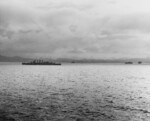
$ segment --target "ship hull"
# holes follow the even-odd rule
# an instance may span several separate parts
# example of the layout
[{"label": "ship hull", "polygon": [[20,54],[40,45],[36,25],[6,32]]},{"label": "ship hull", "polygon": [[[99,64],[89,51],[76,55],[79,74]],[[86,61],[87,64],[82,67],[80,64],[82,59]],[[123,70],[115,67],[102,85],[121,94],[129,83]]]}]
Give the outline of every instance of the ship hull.
[{"label": "ship hull", "polygon": [[39,64],[27,63],[22,63],[22,65],[62,65],[60,64]]}]

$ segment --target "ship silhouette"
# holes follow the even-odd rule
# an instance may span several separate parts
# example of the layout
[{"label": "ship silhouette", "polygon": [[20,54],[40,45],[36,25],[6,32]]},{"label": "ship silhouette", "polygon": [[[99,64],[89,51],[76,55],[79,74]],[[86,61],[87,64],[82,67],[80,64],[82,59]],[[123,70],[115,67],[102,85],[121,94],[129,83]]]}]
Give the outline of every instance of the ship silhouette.
[{"label": "ship silhouette", "polygon": [[133,62],[125,62],[125,64],[133,64]]},{"label": "ship silhouette", "polygon": [[34,60],[30,62],[22,62],[22,65],[61,65],[61,63],[50,62],[48,61],[38,60]]}]

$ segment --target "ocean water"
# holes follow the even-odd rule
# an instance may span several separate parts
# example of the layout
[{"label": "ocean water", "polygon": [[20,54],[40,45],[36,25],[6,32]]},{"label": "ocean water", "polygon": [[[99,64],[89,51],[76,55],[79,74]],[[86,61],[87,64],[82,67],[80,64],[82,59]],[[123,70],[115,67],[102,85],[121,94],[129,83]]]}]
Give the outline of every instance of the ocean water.
[{"label": "ocean water", "polygon": [[1,64],[0,67],[0,121],[150,121],[150,65],[113,65],[83,64],[85,65],[77,64],[57,66],[29,66],[14,64]]}]

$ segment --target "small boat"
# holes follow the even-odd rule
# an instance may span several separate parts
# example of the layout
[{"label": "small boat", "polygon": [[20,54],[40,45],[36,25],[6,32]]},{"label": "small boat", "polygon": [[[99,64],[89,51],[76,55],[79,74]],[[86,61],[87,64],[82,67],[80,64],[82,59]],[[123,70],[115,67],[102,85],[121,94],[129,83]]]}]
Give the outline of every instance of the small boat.
[{"label": "small boat", "polygon": [[125,64],[133,64],[133,62],[125,62]]},{"label": "small boat", "polygon": [[138,64],[142,64],[141,60],[140,62],[139,60]]},{"label": "small boat", "polygon": [[35,60],[33,61],[24,63],[23,61],[22,65],[61,65],[61,63],[50,62],[48,61],[39,60]]}]

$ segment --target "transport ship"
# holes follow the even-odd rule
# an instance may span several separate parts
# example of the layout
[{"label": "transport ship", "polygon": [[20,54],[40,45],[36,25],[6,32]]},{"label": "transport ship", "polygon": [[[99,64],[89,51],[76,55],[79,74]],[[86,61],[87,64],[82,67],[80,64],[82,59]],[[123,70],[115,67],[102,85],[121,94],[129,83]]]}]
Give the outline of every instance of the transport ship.
[{"label": "transport ship", "polygon": [[50,62],[48,61],[38,60],[34,60],[30,62],[22,62],[22,65],[61,65],[61,63]]}]

